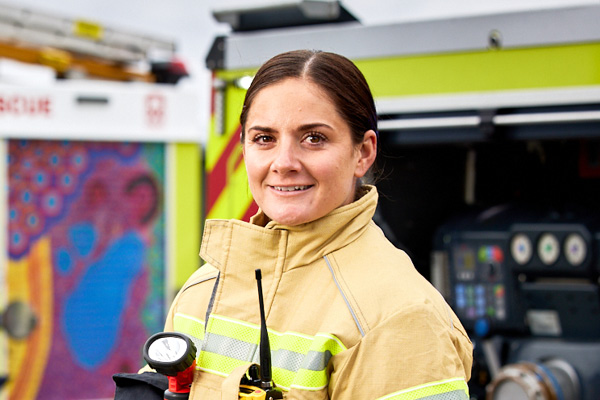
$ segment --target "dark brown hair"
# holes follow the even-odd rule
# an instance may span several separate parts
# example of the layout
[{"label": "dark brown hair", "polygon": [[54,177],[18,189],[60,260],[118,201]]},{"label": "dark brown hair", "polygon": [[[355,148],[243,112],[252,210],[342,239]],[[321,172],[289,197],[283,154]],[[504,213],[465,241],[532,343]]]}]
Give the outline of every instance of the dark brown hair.
[{"label": "dark brown hair", "polygon": [[[261,66],[254,78],[246,94],[240,118],[242,144],[245,137],[245,126],[250,108],[255,97],[264,88],[288,78],[304,78],[319,86],[330,98],[341,117],[347,122],[352,133],[352,141],[357,145],[362,143],[365,131],[372,130],[377,133],[377,115],[374,100],[366,79],[354,63],[345,57],[334,53],[309,50],[296,50],[276,55]],[[373,166],[370,173],[377,168]]]}]

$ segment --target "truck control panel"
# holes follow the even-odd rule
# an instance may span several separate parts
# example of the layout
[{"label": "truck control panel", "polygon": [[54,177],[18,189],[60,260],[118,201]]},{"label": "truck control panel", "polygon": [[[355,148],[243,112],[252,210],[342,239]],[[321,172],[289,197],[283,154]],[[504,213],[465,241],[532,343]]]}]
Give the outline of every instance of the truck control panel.
[{"label": "truck control panel", "polygon": [[512,206],[499,206],[457,216],[438,229],[434,246],[433,268],[438,270],[436,286],[441,290],[463,323],[474,343],[476,372],[470,382],[472,394],[478,399],[484,392],[487,400],[527,399],[534,392],[539,400],[558,398],[577,400],[590,400],[600,398],[600,287],[600,231],[599,227],[600,213],[576,208],[558,210]]}]

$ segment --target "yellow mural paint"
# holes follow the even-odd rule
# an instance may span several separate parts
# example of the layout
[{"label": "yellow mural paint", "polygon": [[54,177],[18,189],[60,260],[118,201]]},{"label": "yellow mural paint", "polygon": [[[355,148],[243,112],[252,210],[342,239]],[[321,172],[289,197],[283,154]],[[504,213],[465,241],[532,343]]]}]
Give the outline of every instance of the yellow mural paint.
[{"label": "yellow mural paint", "polygon": [[42,381],[49,355],[52,340],[53,318],[53,290],[52,259],[50,240],[48,237],[43,237],[32,245],[29,255],[18,261],[8,261],[8,275],[9,301],[22,301],[28,303],[37,315],[37,325],[29,337],[21,340],[9,339],[9,375],[13,378],[8,382],[9,399],[20,400],[31,400],[35,399]]}]

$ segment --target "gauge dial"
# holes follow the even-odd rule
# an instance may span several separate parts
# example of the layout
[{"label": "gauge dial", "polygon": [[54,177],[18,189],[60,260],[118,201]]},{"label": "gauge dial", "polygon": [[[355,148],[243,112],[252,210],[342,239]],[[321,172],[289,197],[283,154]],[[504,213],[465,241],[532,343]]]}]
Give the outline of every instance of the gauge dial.
[{"label": "gauge dial", "polygon": [[514,236],[511,242],[511,254],[513,258],[518,264],[523,265],[529,262],[532,256],[533,252],[533,247],[530,238],[526,235],[521,233]]},{"label": "gauge dial", "polygon": [[544,233],[540,238],[538,244],[538,255],[543,263],[547,265],[550,265],[556,262],[560,254],[560,247],[559,242],[555,235],[551,233]]},{"label": "gauge dial", "polygon": [[565,241],[564,246],[565,257],[570,264],[574,266],[578,266],[582,264],[586,258],[587,252],[587,246],[585,241],[581,235],[576,233],[571,233],[573,234],[568,235]]}]

